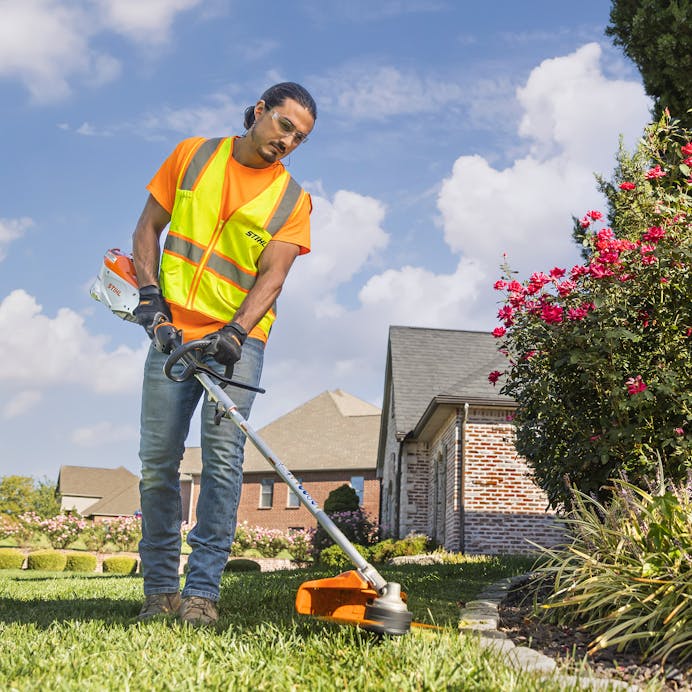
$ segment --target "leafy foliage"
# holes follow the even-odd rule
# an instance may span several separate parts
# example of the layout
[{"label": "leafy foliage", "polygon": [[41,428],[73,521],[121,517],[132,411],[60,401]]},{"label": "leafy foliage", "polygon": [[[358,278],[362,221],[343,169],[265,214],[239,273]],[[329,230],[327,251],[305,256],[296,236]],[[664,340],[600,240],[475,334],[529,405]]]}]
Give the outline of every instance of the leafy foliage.
[{"label": "leafy foliage", "polygon": [[[654,473],[655,455],[660,450],[667,476],[679,482],[692,466],[692,219],[691,197],[692,134],[667,116],[648,127],[636,153],[631,156],[621,149],[613,182],[600,182],[609,202],[608,226],[597,228],[604,219],[602,212],[591,210],[581,220],[585,262],[568,271],[555,266],[548,274],[537,272],[521,284],[509,269],[495,287],[506,295],[498,315],[504,324],[494,331],[510,361],[502,392],[516,399],[516,447],[532,467],[537,483],[546,490],[552,506],[570,505],[570,485],[604,500],[608,491],[601,489],[622,470],[633,483],[643,486]],[[503,376],[497,370],[488,377],[494,383]]]},{"label": "leafy foliage", "polygon": [[21,569],[24,561],[24,556],[22,552],[16,549],[10,548],[0,548],[0,569]]},{"label": "leafy foliage", "polygon": [[86,554],[72,553],[66,555],[66,563],[65,570],[73,572],[91,572],[95,571],[97,564],[97,559],[95,555],[87,553]]},{"label": "leafy foliage", "polygon": [[352,511],[356,511],[360,505],[358,496],[355,490],[349,484],[344,484],[330,492],[324,504],[324,511],[329,514],[336,512]]},{"label": "leafy foliage", "polygon": [[30,553],[27,557],[27,569],[32,570],[39,570],[60,572],[64,570],[66,565],[66,556],[62,553],[50,550],[38,551]]},{"label": "leafy foliage", "polygon": [[[351,511],[338,511],[327,514],[350,542],[364,546],[369,546],[376,542],[379,532],[377,526],[363,509],[359,508]],[[313,552],[316,557],[326,548],[334,544],[333,540],[322,526],[318,525],[313,538]]]},{"label": "leafy foliage", "polygon": [[548,559],[538,570],[538,583],[548,583],[552,593],[545,605],[549,616],[560,623],[579,623],[595,635],[590,649],[639,647],[647,657],[664,660],[671,655],[681,661],[692,658],[692,501],[692,484],[666,489],[663,484],[654,492],[643,490],[623,480],[614,481],[612,501],[604,506],[583,493],[576,492],[572,511],[567,519],[575,538],[565,550],[542,549]]},{"label": "leafy foliage", "polygon": [[122,574],[134,574],[137,568],[138,562],[136,558],[125,556],[112,556],[104,559],[102,565],[103,573]]},{"label": "leafy foliage", "polygon": [[639,68],[647,94],[655,98],[654,112],[657,119],[666,107],[688,127],[692,127],[692,113],[687,112],[692,106],[692,52],[688,49],[692,43],[692,3],[688,0],[677,0],[663,3],[658,0],[613,0],[610,16],[610,23],[605,33],[612,37],[614,44],[622,47],[625,53]]},{"label": "leafy foliage", "polygon": [[8,475],[0,478],[0,515],[18,516],[24,513],[32,512],[43,518],[54,516],[60,511],[60,500],[56,493],[56,484],[47,479],[35,480],[32,476]]}]

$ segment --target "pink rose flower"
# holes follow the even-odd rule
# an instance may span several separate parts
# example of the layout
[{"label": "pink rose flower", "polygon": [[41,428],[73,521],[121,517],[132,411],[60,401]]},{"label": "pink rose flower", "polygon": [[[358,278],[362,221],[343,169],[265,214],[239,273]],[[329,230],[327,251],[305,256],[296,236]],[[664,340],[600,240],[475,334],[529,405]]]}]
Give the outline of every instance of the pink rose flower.
[{"label": "pink rose flower", "polygon": [[625,384],[627,388],[627,391],[630,396],[640,393],[646,390],[647,386],[640,375],[636,375],[635,377],[631,377],[626,380]]},{"label": "pink rose flower", "polygon": [[666,172],[661,169],[660,165],[656,165],[648,171],[646,172],[645,176],[648,180],[661,178],[666,176]]},{"label": "pink rose flower", "polygon": [[492,331],[492,335],[496,338],[499,338],[505,335],[507,330],[503,327],[497,327]]},{"label": "pink rose flower", "polygon": [[635,183],[625,181],[627,182],[624,182],[619,185],[620,189],[628,191],[634,190],[636,187]]}]

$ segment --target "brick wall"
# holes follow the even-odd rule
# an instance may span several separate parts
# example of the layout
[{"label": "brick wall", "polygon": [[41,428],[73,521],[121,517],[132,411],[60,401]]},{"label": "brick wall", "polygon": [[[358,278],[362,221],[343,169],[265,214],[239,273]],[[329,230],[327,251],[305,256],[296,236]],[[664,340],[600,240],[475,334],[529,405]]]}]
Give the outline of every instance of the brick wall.
[{"label": "brick wall", "polygon": [[[311,528],[316,526],[316,521],[308,511],[301,504],[298,508],[287,507],[289,487],[274,473],[270,469],[265,473],[245,473],[243,483],[238,511],[238,524],[246,520],[249,525],[267,528],[285,530],[289,528]],[[376,522],[379,510],[379,482],[375,477],[375,469],[369,470],[359,470],[295,473],[315,501],[323,508],[325,500],[331,491],[344,484],[348,484],[352,476],[364,476],[363,508]],[[271,508],[260,508],[261,479],[274,479],[273,503]],[[199,490],[199,476],[195,474],[195,486],[193,496],[193,522]]]},{"label": "brick wall", "polygon": [[528,553],[536,550],[527,540],[543,545],[553,545],[564,539],[563,529],[549,508],[546,495],[531,479],[529,466],[517,453],[514,447],[514,428],[506,419],[506,412],[487,409],[471,409],[465,432],[464,475],[463,493],[464,503],[464,551],[468,553]]},{"label": "brick wall", "polygon": [[399,537],[403,537],[411,533],[426,533],[428,526],[429,457],[427,444],[414,442],[404,444],[402,464],[401,491],[401,517],[399,529]]},{"label": "brick wall", "polygon": [[460,516],[461,464],[457,454],[457,412],[453,411],[441,426],[430,444],[429,464],[428,509],[425,533],[448,550],[458,550],[460,542]]}]

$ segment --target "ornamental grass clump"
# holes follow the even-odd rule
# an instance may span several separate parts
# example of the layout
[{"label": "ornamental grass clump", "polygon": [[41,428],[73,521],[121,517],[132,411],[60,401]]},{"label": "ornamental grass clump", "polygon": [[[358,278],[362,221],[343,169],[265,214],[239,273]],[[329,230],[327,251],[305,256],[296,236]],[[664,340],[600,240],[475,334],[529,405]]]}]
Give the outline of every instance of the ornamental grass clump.
[{"label": "ornamental grass clump", "polygon": [[662,482],[656,491],[644,490],[622,479],[614,481],[611,490],[611,501],[607,506],[576,490],[572,510],[566,519],[574,537],[570,545],[563,549],[541,549],[546,560],[537,570],[539,586],[550,588],[551,594],[541,605],[549,618],[560,624],[578,624],[595,636],[589,647],[591,652],[612,647],[619,651],[636,649],[652,660],[684,662],[692,659],[692,477],[687,484],[666,488]]}]

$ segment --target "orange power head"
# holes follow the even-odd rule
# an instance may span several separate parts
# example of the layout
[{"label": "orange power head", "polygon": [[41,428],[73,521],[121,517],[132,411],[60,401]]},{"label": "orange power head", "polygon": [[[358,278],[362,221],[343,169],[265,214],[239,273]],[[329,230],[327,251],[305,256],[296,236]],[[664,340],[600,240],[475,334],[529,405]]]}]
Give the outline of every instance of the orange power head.
[{"label": "orange power head", "polygon": [[111,249],[106,252],[97,277],[90,290],[91,296],[96,300],[103,303],[117,316],[128,321],[138,322],[133,313],[139,302],[139,292],[133,259],[131,255],[123,253],[118,249]]}]

